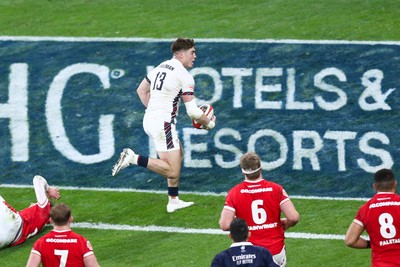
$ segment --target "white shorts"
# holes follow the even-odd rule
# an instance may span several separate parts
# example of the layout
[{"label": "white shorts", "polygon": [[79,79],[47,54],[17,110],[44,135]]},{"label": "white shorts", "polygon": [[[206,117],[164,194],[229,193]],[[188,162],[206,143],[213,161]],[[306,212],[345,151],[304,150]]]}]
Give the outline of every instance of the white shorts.
[{"label": "white shorts", "polygon": [[4,203],[4,199],[0,196],[0,248],[5,247],[9,245],[15,240],[18,233],[21,228],[22,224],[23,224],[21,216],[17,213],[13,211]]},{"label": "white shorts", "polygon": [[284,246],[282,250],[279,254],[277,254],[273,255],[273,259],[275,263],[281,267],[285,267],[286,265],[286,250]]},{"label": "white shorts", "polygon": [[161,152],[179,150],[180,148],[180,143],[176,129],[176,124],[168,122],[159,119],[146,113],[143,119],[143,128],[147,135],[153,139],[156,149],[156,150]]}]

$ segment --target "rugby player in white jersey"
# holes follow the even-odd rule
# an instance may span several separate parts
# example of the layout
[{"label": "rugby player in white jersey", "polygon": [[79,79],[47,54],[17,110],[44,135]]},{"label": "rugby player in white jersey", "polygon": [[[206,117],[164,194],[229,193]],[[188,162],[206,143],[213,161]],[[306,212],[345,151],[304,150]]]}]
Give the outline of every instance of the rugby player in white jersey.
[{"label": "rugby player in white jersey", "polygon": [[154,141],[157,152],[159,158],[151,158],[137,154],[131,148],[126,148],[122,151],[118,160],[112,170],[112,175],[115,176],[122,169],[132,165],[136,165],[144,167],[162,176],[167,179],[169,200],[167,206],[167,212],[172,212],[192,205],[194,202],[186,202],[179,199],[179,184],[181,168],[183,157],[183,148],[179,140],[176,126],[179,107],[181,98],[185,105],[186,112],[190,118],[203,125],[205,130],[210,130],[215,127],[215,116],[210,120],[197,105],[194,93],[194,79],[187,69],[192,68],[195,60],[196,60],[195,43],[193,39],[179,38],[172,43],[171,48],[173,56],[170,60],[165,61],[161,63],[149,73],[142,81],[137,89],[137,93],[146,110],[143,121],[143,127],[148,136]]}]

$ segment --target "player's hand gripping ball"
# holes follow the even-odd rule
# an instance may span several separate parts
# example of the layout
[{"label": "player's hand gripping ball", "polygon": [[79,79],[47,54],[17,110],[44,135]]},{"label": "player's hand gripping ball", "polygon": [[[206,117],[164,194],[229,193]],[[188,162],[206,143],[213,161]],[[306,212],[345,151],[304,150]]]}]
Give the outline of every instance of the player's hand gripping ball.
[{"label": "player's hand gripping ball", "polygon": [[[204,104],[199,107],[207,117],[211,120],[214,115],[214,110],[212,106],[208,104]],[[199,123],[195,120],[192,120],[193,127],[199,129],[205,129],[205,126]]]}]

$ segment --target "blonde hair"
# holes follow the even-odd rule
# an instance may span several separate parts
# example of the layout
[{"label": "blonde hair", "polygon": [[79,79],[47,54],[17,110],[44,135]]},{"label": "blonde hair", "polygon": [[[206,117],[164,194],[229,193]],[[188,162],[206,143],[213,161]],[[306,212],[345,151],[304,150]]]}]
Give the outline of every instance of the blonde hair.
[{"label": "blonde hair", "polygon": [[259,157],[256,153],[252,152],[247,152],[242,156],[240,160],[240,164],[242,171],[242,172],[249,180],[256,179],[261,175],[261,161]]}]

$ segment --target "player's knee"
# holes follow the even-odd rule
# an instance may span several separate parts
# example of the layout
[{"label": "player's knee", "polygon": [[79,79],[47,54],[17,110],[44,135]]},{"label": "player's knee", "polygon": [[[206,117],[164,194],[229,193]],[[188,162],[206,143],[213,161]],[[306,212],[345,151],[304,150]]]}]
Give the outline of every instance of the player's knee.
[{"label": "player's knee", "polygon": [[181,171],[180,165],[176,164],[171,164],[166,176],[169,179],[174,180],[178,180],[180,176],[180,169]]},{"label": "player's knee", "polygon": [[172,174],[168,175],[168,177],[166,178],[173,180],[178,180],[179,178],[179,174],[170,173]]}]

